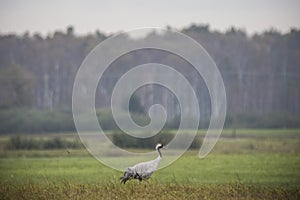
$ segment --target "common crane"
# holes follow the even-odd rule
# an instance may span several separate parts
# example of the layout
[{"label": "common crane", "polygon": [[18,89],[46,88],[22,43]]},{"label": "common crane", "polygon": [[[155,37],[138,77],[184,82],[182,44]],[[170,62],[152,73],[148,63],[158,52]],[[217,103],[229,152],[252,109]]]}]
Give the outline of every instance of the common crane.
[{"label": "common crane", "polygon": [[123,184],[127,183],[125,182],[131,179],[139,179],[140,181],[149,179],[152,174],[156,169],[162,157],[160,150],[162,148],[166,149],[165,148],[163,144],[157,144],[156,146],[156,150],[157,150],[159,155],[158,156],[156,159],[150,161],[138,163],[132,167],[128,167],[125,171],[123,177],[121,177],[121,183],[125,183]]}]

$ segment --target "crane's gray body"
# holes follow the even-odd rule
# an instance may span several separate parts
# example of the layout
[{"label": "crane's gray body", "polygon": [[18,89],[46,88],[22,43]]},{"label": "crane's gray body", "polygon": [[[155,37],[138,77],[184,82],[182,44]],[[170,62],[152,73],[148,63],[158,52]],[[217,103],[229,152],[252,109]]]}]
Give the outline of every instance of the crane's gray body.
[{"label": "crane's gray body", "polygon": [[129,167],[125,170],[124,175],[125,176],[121,177],[121,183],[125,183],[123,184],[127,183],[125,182],[131,179],[139,179],[140,181],[149,179],[150,177],[156,169],[162,157],[159,149],[163,147],[163,145],[159,144],[156,146],[156,150],[158,151],[159,155],[156,159],[150,161],[139,163],[133,166],[134,167]]}]

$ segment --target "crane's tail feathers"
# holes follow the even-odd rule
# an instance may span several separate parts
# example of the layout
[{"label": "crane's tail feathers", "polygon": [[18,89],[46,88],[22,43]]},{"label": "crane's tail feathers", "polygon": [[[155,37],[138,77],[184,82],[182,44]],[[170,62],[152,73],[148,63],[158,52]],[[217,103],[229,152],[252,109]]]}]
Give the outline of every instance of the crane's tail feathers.
[{"label": "crane's tail feathers", "polygon": [[132,178],[132,174],[131,174],[127,172],[125,172],[123,177],[119,178],[121,179],[121,183],[125,183],[124,184],[129,180]]},{"label": "crane's tail feathers", "polygon": [[122,177],[121,180],[122,178],[121,183],[125,184],[128,179]]},{"label": "crane's tail feathers", "polygon": [[143,177],[139,174],[136,172],[129,171],[125,171],[124,176],[122,177],[120,177],[121,183],[124,183],[125,184],[128,180],[133,179],[139,179],[141,182],[143,179]]}]

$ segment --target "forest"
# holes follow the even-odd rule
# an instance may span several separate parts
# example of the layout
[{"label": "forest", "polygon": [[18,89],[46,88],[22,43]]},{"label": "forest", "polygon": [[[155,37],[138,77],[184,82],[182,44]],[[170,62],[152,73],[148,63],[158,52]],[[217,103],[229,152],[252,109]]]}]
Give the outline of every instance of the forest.
[{"label": "forest", "polygon": [[[179,31],[189,36],[201,44],[214,60],[220,71],[225,85],[227,100],[227,115],[225,127],[260,128],[293,128],[300,127],[300,30],[292,29],[286,33],[282,33],[273,29],[260,33],[249,35],[244,30],[232,27],[225,32],[221,32],[210,29],[209,25],[201,24],[193,24]],[[59,31],[43,36],[37,33],[33,34],[27,33],[20,35],[11,34],[5,35],[0,33],[0,133],[17,132],[33,132],[74,131],[71,109],[72,105],[72,90],[76,73],[84,59],[93,48],[101,42],[112,36],[98,31],[85,35],[76,35],[75,28],[70,26],[64,31]],[[182,70],[186,76],[193,76],[192,71],[187,68],[187,64],[174,55],[150,50],[138,52],[133,52],[123,56],[117,61],[113,63],[105,78],[100,81],[97,93],[96,104],[100,122],[108,129],[115,129],[115,125],[108,107],[112,88],[122,73],[133,65],[141,64],[146,61],[166,64]],[[132,101],[131,110],[139,115],[145,114],[151,105],[158,102],[166,106],[168,113],[168,128],[175,128],[179,116],[176,99],[166,89],[145,87],[144,90],[151,94],[152,98],[144,95],[143,90],[137,92]],[[194,85],[198,93],[203,120],[200,124],[200,128],[206,127],[210,116],[210,101],[208,92],[203,80],[195,78]],[[121,45],[138,42],[128,37],[127,42]],[[162,37],[154,32],[146,37]]]}]

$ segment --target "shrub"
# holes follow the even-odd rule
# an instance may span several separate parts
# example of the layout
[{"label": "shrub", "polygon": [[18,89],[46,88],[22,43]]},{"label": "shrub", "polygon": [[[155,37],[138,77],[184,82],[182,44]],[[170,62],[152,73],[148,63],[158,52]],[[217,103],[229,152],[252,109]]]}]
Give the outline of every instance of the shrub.
[{"label": "shrub", "polygon": [[45,140],[41,139],[34,138],[21,136],[11,136],[9,142],[7,146],[8,149],[24,150],[41,149],[61,149],[70,148],[77,149],[82,147],[82,144],[78,141],[77,140],[69,141],[60,137],[49,138]]},{"label": "shrub", "polygon": [[227,116],[226,119],[225,124],[225,128],[231,128],[236,125],[236,128],[300,128],[300,120],[299,116],[287,115],[288,114],[278,113],[272,113],[264,115],[259,115],[251,114],[247,113],[249,114],[238,114],[236,117],[236,121],[234,126],[234,120],[233,116]]},{"label": "shrub", "polygon": [[[121,132],[115,132],[110,136],[114,144],[122,148],[134,148],[151,149],[158,143],[168,144],[175,136],[175,134],[165,131],[163,131],[156,135],[151,137],[145,138],[137,138],[126,134]],[[197,135],[194,140],[190,147],[190,148],[194,149],[196,148],[200,148],[201,144],[201,141],[200,136]],[[184,148],[184,145],[179,142],[182,140],[178,139],[179,143],[175,145],[179,148]],[[179,136],[177,137],[186,137],[183,135]]]},{"label": "shrub", "polygon": [[0,109],[0,133],[25,133],[48,132],[56,132],[75,131],[75,128],[73,120],[72,113],[67,111],[44,111],[24,109],[18,108],[20,109]]},{"label": "shrub", "polygon": [[[97,115],[99,123],[100,124],[102,129],[105,130],[119,130],[119,128],[116,123],[110,110],[102,109],[104,110],[97,111]],[[150,123],[150,118],[145,115],[137,113],[131,113],[131,116],[134,122],[141,126],[144,126]]]}]

